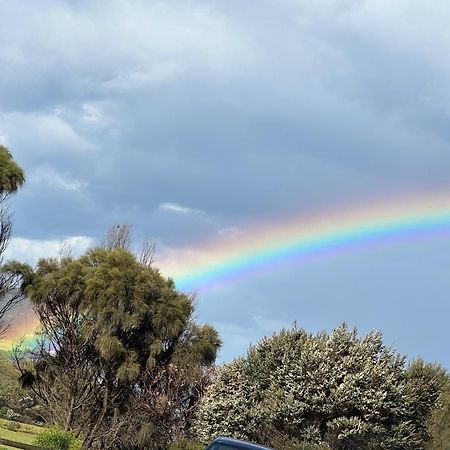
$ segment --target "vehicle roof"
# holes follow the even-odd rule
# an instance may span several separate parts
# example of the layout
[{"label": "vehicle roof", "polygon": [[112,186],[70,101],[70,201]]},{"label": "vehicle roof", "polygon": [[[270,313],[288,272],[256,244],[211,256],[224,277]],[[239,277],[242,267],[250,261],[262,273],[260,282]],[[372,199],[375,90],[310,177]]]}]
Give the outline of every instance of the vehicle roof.
[{"label": "vehicle roof", "polygon": [[240,447],[241,448],[252,450],[262,449],[267,450],[274,450],[267,447],[247,441],[245,441],[227,437],[218,437],[212,442],[215,443],[221,443],[228,444]]}]

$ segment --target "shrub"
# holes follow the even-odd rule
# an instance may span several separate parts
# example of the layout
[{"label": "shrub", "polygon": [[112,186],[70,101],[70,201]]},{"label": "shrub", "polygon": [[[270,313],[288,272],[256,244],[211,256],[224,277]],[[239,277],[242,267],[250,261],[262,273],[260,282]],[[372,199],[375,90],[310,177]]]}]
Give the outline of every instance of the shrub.
[{"label": "shrub", "polygon": [[204,446],[200,443],[197,441],[190,440],[186,439],[180,439],[170,445],[169,450],[203,450]]},{"label": "shrub", "polygon": [[[318,445],[326,444],[337,450],[371,448],[391,450],[422,448],[427,437],[424,426],[449,375],[442,368],[419,361],[406,368],[404,357],[391,348],[383,345],[381,333],[372,332],[363,337],[343,324],[331,333],[312,334],[295,327],[261,340],[257,345],[250,348],[247,355],[221,367],[217,378],[201,400],[193,428],[195,435],[204,443],[220,435],[255,441],[282,450],[295,450],[304,447],[303,441]],[[293,440],[277,446],[274,442],[276,435],[285,436]]]},{"label": "shrub", "polygon": [[8,408],[5,415],[5,418],[9,420],[17,420],[20,416],[20,415],[16,413],[16,412],[9,408]]},{"label": "shrub", "polygon": [[81,448],[81,444],[70,432],[66,432],[57,428],[49,428],[40,433],[33,442],[34,445],[54,450],[77,450]]},{"label": "shrub", "polygon": [[21,428],[19,423],[18,422],[10,421],[11,422],[7,422],[6,427],[9,431],[17,431]]},{"label": "shrub", "polygon": [[2,417],[6,416],[6,414],[8,410],[8,409],[5,405],[4,407],[0,407],[0,417]]},{"label": "shrub", "polygon": [[271,443],[272,447],[278,450],[331,450],[331,448],[325,444],[317,444],[309,442],[300,441],[299,439],[293,438],[287,435],[278,435],[280,434],[274,436]]}]

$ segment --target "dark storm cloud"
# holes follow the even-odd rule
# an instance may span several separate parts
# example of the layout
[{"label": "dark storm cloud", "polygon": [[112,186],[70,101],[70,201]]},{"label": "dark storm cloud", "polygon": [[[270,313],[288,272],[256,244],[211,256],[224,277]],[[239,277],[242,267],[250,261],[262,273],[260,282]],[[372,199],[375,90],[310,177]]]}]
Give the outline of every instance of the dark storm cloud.
[{"label": "dark storm cloud", "polygon": [[[16,237],[41,241],[33,247],[33,256],[45,246],[52,249],[66,236],[85,236],[96,241],[112,223],[131,222],[138,237],[154,238],[163,247],[182,247],[203,238],[237,230],[255,222],[340,205],[449,186],[450,157],[449,63],[450,33],[448,29],[450,6],[444,1],[284,1],[262,0],[245,4],[239,1],[150,2],[72,1],[9,2],[0,0],[0,140],[8,145],[27,174],[27,185],[12,203],[16,213]],[[212,320],[237,341],[252,340],[287,320],[283,315],[270,325],[272,295],[254,286],[220,293],[237,299],[244,296],[241,318],[228,317],[226,308],[199,305],[203,317]],[[347,306],[362,295],[376,303],[376,295],[355,290],[348,293]],[[332,277],[336,266],[320,269],[313,279]],[[280,289],[284,298],[299,285],[292,280]],[[334,289],[343,291],[357,277],[349,275]],[[377,284],[368,274],[379,269],[365,266],[367,285]],[[289,318],[302,308],[295,303],[289,305]],[[312,299],[315,287],[306,283],[304,288]],[[398,284],[407,283],[407,273],[398,274]],[[330,318],[342,317],[330,306]],[[389,297],[389,286],[379,296]],[[325,304],[331,298],[321,291]],[[223,313],[220,317],[213,314],[215,308]],[[398,285],[391,280],[392,293]]]}]

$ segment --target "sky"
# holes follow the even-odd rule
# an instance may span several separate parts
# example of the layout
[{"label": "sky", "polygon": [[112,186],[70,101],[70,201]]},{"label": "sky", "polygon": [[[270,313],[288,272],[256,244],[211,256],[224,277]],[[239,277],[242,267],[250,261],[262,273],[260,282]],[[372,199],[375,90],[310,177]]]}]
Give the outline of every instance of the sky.
[{"label": "sky", "polygon": [[[450,190],[450,27],[450,3],[444,0],[268,0],[238,1],[50,0],[14,2],[0,0],[0,142],[9,148],[26,173],[27,184],[10,202],[15,214],[14,236],[6,256],[35,264],[39,257],[55,255],[63,241],[70,245],[75,256],[100,242],[108,227],[118,223],[132,224],[135,244],[146,238],[156,243],[155,264],[169,277],[175,264],[189,268],[197,252],[234,239],[294,217],[300,220],[344,208],[362,207],[393,199]],[[197,321],[211,323],[218,329],[224,342],[219,363],[244,354],[250,344],[294,323],[311,331],[331,330],[343,321],[365,333],[374,329],[383,331],[385,343],[411,358],[420,356],[450,368],[448,317],[450,313],[450,233],[387,243],[274,268],[197,290]]]}]

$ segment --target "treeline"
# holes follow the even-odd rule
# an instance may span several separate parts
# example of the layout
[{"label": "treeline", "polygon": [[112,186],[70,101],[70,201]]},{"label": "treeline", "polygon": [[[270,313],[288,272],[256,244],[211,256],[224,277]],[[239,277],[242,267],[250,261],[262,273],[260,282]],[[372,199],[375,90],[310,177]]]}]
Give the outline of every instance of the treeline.
[{"label": "treeline", "polygon": [[[194,449],[220,435],[249,439],[281,450],[300,449],[435,450],[450,449],[450,377],[442,367],[419,360],[407,364],[405,357],[383,344],[381,334],[374,332],[362,337],[343,323],[331,333],[312,334],[298,327],[281,331],[251,347],[246,355],[220,367],[214,365],[221,342],[214,327],[195,322],[193,297],[176,290],[173,281],[162,276],[152,263],[152,247],[147,245],[137,254],[130,251],[130,229],[126,225],[112,228],[102,244],[78,258],[65,254],[39,261],[35,268],[17,261],[2,264],[0,287],[3,311],[11,309],[16,302],[28,298],[40,322],[40,332],[34,349],[14,348],[13,359],[21,386],[38,406],[39,416],[49,425],[68,431],[81,441],[83,449]],[[10,153],[2,146],[0,154],[7,163],[0,166],[0,179],[10,177],[10,183],[0,180],[4,200],[23,183],[23,173],[13,162]]]}]

